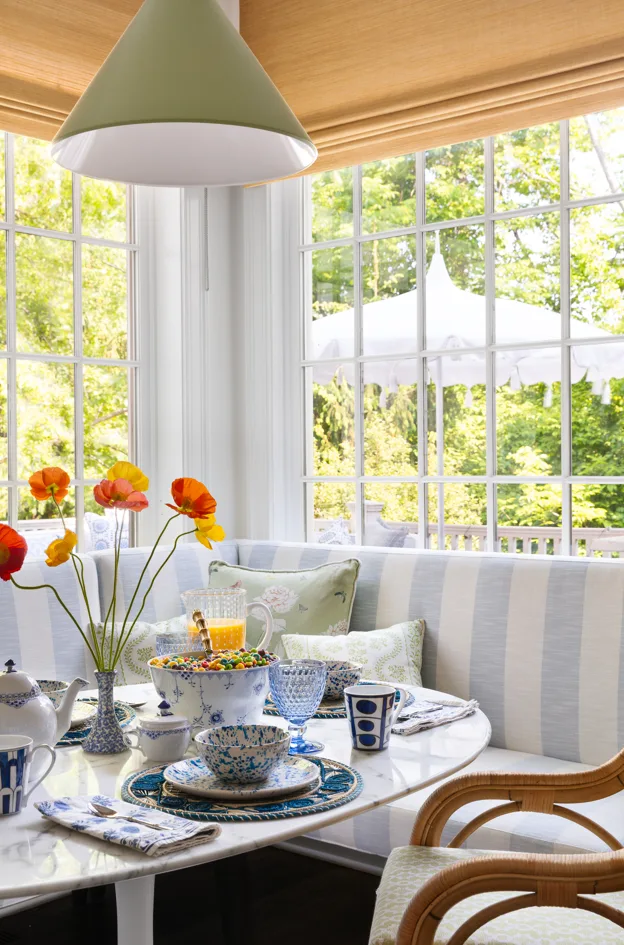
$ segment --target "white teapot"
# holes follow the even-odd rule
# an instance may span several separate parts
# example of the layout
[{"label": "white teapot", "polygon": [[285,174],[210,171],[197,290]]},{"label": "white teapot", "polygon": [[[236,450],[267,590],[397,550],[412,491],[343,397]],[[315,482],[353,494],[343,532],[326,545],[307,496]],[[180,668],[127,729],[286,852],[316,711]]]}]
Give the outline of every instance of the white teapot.
[{"label": "white teapot", "polygon": [[[13,660],[5,662],[6,672],[0,673],[0,733],[22,735],[32,738],[35,746],[46,744],[54,746],[70,728],[72,708],[78,692],[89,685],[87,681],[78,677],[70,684],[59,706],[55,708],[49,697],[42,692],[37,680],[25,672],[16,670]],[[37,771],[33,770],[32,776],[36,776]]]}]

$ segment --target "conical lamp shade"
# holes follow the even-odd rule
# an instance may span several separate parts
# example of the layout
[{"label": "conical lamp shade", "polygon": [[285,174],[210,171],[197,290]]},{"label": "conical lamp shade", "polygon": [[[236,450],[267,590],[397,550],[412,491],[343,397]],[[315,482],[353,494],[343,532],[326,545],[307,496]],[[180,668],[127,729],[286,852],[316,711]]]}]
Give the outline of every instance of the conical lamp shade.
[{"label": "conical lamp shade", "polygon": [[90,177],[140,184],[171,186],[257,183],[301,172],[315,160],[317,151],[297,119],[216,0],[146,0],[62,126],[52,145],[52,156],[62,166]]}]

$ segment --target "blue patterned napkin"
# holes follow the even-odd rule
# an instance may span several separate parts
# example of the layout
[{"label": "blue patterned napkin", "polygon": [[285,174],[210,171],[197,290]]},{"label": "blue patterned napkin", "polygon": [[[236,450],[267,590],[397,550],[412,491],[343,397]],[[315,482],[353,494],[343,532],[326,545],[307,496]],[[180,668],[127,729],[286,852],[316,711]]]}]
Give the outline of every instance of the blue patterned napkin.
[{"label": "blue patterned napkin", "polygon": [[[154,856],[178,852],[200,843],[215,839],[221,834],[221,826],[216,823],[197,823],[155,810],[151,810],[103,795],[66,797],[55,800],[37,802],[34,806],[44,816],[65,827]],[[138,817],[150,823],[166,825],[173,829],[157,831],[133,821],[100,817],[91,813],[88,808],[88,802],[95,802],[115,809],[122,813]]]}]

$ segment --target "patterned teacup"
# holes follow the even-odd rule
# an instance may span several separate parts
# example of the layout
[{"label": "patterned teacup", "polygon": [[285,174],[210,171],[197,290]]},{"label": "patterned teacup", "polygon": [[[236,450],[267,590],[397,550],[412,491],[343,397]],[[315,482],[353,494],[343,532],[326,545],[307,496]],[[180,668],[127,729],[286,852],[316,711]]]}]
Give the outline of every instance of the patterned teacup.
[{"label": "patterned teacup", "polygon": [[383,684],[359,684],[345,689],[345,704],[354,748],[364,750],[383,750],[388,746],[392,725],[403,708],[407,698],[407,691],[399,689],[400,696],[398,704],[395,706],[397,687]]},{"label": "patterned teacup", "polygon": [[[49,745],[43,744],[33,748],[33,740],[27,736],[17,735],[0,735],[0,815],[16,814],[26,805],[28,798],[32,792],[43,780],[51,770],[56,760],[56,753]],[[35,753],[44,748],[52,757],[49,765],[41,777],[29,786],[29,776],[32,759]]]}]

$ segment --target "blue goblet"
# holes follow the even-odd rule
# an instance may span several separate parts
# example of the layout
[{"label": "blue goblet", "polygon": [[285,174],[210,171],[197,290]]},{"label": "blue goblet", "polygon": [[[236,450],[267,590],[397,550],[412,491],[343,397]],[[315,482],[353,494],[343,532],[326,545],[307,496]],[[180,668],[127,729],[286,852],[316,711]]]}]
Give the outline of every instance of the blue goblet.
[{"label": "blue goblet", "polygon": [[325,747],[322,743],[304,739],[307,721],[314,715],[321,702],[324,693],[327,672],[326,665],[323,661],[307,659],[292,659],[272,663],[269,668],[270,687],[274,702],[281,716],[289,722],[288,729],[291,735],[291,743],[289,754],[305,754],[320,751]]}]

